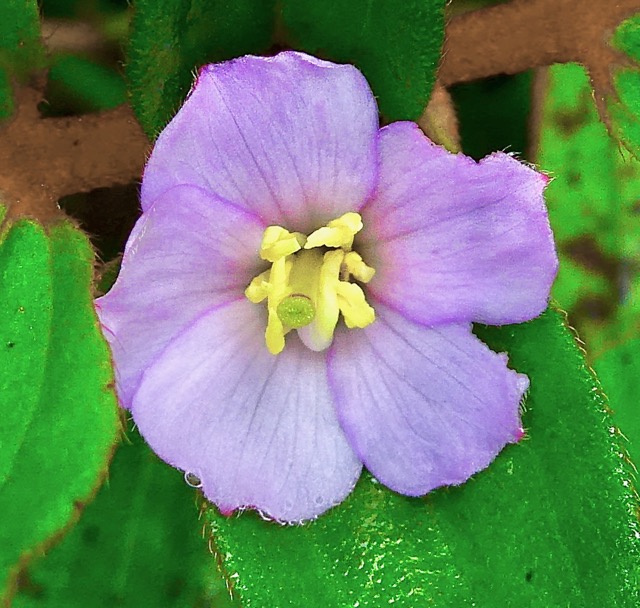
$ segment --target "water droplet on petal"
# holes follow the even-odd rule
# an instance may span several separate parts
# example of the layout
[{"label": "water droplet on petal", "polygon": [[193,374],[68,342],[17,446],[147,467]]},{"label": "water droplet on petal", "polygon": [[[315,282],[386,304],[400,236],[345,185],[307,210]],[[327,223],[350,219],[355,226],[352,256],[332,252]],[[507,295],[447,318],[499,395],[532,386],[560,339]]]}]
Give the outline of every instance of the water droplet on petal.
[{"label": "water droplet on petal", "polygon": [[191,472],[185,471],[184,475],[184,479],[187,484],[191,487],[196,488],[202,488],[202,481],[198,476]]}]

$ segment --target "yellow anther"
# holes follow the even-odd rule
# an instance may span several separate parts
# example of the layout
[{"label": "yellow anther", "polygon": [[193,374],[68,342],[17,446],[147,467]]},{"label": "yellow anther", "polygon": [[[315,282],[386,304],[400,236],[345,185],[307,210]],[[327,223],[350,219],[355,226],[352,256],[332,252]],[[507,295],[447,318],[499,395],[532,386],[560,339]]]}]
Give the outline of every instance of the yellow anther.
[{"label": "yellow anther", "polygon": [[[343,262],[343,266],[346,270],[348,275],[352,275],[355,279],[364,283],[368,283],[372,279],[375,274],[375,269],[365,264],[361,256],[354,251],[351,251],[346,254]],[[348,276],[343,278],[348,279]]]},{"label": "yellow anther", "polygon": [[361,216],[357,213],[353,212],[349,212],[338,218],[329,222],[325,227],[320,228],[309,235],[304,246],[305,249],[309,249],[322,246],[340,248],[350,250],[353,244],[354,237],[363,227]]},{"label": "yellow anther", "polygon": [[245,295],[249,301],[255,304],[259,303],[268,297],[269,279],[271,271],[267,270],[254,278],[245,290]]},{"label": "yellow anther", "polygon": [[366,301],[364,292],[358,285],[351,283],[340,281],[337,287],[337,293],[338,305],[348,328],[363,328],[371,324],[375,319],[375,311]]},{"label": "yellow anther", "polygon": [[294,328],[306,346],[315,351],[325,350],[330,344],[341,312],[348,328],[365,327],[375,320],[375,311],[366,301],[364,292],[358,285],[349,282],[350,276],[366,284],[374,276],[375,270],[365,264],[360,255],[350,250],[355,236],[362,228],[362,219],[358,213],[347,213],[311,234],[308,238],[299,233],[292,233],[279,226],[270,226],[265,230],[260,251],[261,258],[272,263],[271,268],[254,278],[244,292],[251,303],[259,303],[266,299],[268,316],[265,339],[268,350],[275,355],[284,350],[286,334]]},{"label": "yellow anther", "polygon": [[305,243],[306,237],[300,233],[292,233],[285,229],[279,226],[270,226],[265,229],[261,245],[260,254],[261,258],[273,263],[282,258],[292,254],[300,250]]}]

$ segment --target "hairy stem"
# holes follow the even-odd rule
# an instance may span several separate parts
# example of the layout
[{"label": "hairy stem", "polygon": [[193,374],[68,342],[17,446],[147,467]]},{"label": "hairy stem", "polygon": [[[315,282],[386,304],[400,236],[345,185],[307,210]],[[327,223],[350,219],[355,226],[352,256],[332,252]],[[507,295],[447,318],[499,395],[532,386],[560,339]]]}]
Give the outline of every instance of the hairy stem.
[{"label": "hairy stem", "polygon": [[528,0],[514,0],[508,3],[471,12],[452,18],[447,27],[443,58],[438,79],[445,86],[501,74],[514,74],[532,68],[550,65],[554,63],[581,62],[593,72],[604,72],[612,55],[607,43],[616,26],[627,17],[640,11],[640,0]]}]

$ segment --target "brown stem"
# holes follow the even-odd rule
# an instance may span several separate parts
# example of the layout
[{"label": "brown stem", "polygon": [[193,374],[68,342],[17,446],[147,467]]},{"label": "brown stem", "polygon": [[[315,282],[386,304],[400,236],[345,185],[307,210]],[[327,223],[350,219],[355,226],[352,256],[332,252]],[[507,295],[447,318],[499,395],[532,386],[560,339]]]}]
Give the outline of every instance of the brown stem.
[{"label": "brown stem", "polygon": [[0,128],[0,201],[9,207],[9,215],[13,217],[33,216],[44,223],[64,216],[57,206],[58,199],[66,195],[119,184],[126,184],[140,178],[149,145],[129,106],[121,106],[111,111],[83,116],[56,118],[41,118],[36,108],[41,96],[35,89],[20,89],[17,96],[17,110],[14,116]]},{"label": "brown stem", "polygon": [[607,43],[616,26],[628,16],[640,11],[640,0],[514,0],[508,3],[464,14],[451,19],[447,27],[443,58],[438,79],[446,86],[500,74],[515,74],[530,68],[545,66],[555,63],[578,62],[587,65],[592,73],[604,70],[611,58],[612,51]]},{"label": "brown stem", "polygon": [[[11,216],[33,216],[45,222],[62,216],[56,202],[63,196],[96,188],[128,183],[139,178],[150,146],[128,105],[108,112],[80,117],[41,119],[37,112],[38,94],[32,89],[21,89],[17,98],[18,111],[11,120],[0,126],[0,202],[9,204]],[[602,100],[610,81],[610,66],[620,58],[608,44],[615,27],[628,16],[640,10],[640,0],[513,0],[508,3],[454,17],[449,23],[439,79],[444,86],[500,74],[514,74],[530,68],[561,62],[578,61],[588,67],[597,92],[596,98],[602,111]]]}]

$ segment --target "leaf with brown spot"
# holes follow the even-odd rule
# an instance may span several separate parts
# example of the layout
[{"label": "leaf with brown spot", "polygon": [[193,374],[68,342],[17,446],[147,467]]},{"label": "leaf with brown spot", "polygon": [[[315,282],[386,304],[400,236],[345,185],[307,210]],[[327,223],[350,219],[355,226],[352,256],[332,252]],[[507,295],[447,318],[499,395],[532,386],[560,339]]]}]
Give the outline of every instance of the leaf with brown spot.
[{"label": "leaf with brown spot", "polygon": [[640,302],[632,295],[640,289],[640,218],[634,210],[640,195],[640,163],[629,153],[622,151],[600,120],[590,90],[590,84],[584,68],[575,64],[550,67],[544,81],[540,80],[536,91],[542,96],[537,121],[540,131],[537,161],[553,178],[546,191],[549,212],[561,259],[560,270],[552,294],[569,313],[571,322],[577,327],[592,357],[640,329]]}]

